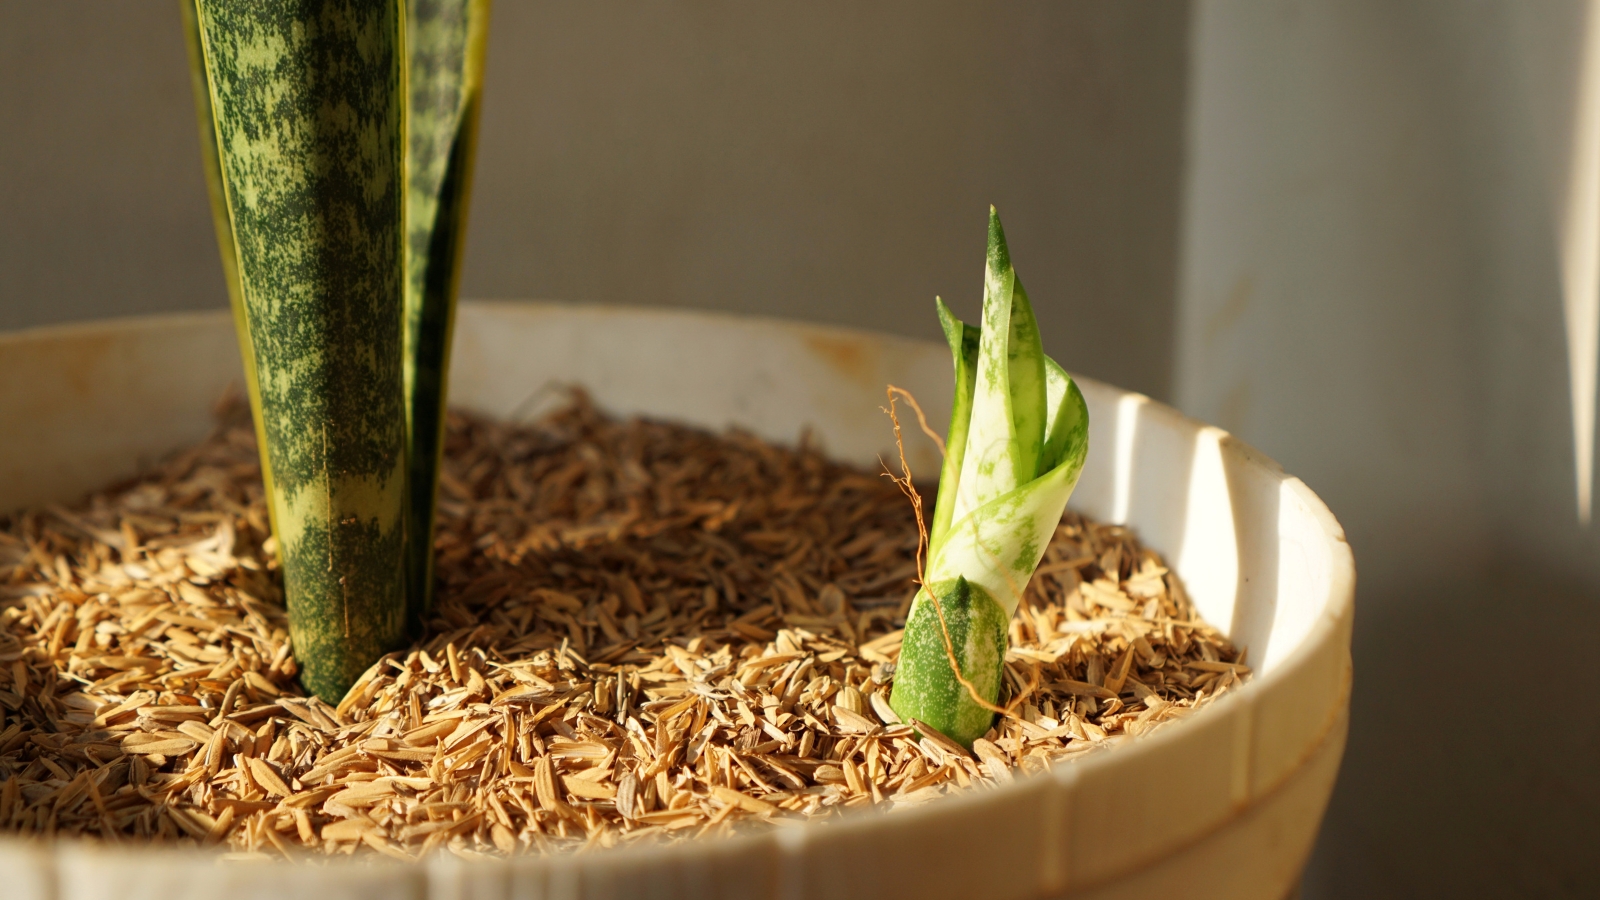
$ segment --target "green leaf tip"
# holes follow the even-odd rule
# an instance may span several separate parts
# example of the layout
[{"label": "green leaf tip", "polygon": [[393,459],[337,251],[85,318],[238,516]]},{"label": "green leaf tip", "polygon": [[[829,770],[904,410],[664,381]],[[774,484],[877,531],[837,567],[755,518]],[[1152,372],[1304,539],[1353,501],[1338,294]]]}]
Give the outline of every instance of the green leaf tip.
[{"label": "green leaf tip", "polygon": [[940,297],[935,297],[936,310],[942,330],[948,343],[953,351],[958,351],[965,328],[964,324],[953,313]]},{"label": "green leaf tip", "polygon": [[942,330],[955,358],[957,365],[969,358],[975,361],[980,339],[981,331],[978,327],[967,324],[955,316],[941,298],[936,296],[936,308]]},{"label": "green leaf tip", "polygon": [[991,205],[989,209],[988,239],[986,256],[988,264],[991,269],[1007,270],[1011,268],[1011,261],[1002,223],[995,206]]},{"label": "green leaf tip", "polygon": [[1046,356],[1048,408],[1050,412],[1040,464],[1041,474],[1075,460],[1080,467],[1087,450],[1088,432],[1088,412],[1081,392],[1073,379],[1052,359]]}]

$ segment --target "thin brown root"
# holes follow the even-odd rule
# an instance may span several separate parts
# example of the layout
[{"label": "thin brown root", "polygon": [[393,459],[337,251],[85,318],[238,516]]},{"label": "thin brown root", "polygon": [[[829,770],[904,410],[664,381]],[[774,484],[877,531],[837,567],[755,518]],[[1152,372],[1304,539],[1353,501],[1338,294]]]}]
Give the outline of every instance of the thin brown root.
[{"label": "thin brown root", "polygon": [[895,405],[895,393],[903,391],[891,385],[887,392],[889,405],[884,411],[890,416],[898,452],[902,476],[897,476],[884,463],[884,475],[896,484],[912,504],[918,531],[918,543],[915,559],[917,585],[925,587],[925,555],[928,543],[928,533],[923,512],[923,502],[913,483],[913,478],[905,455],[901,428]]},{"label": "thin brown root", "polygon": [[933,441],[938,448],[942,457],[947,451],[945,440],[934,430],[930,426],[920,405],[912,394],[908,391],[891,384],[888,388],[892,404],[894,394],[899,394],[911,405],[916,414],[921,429],[925,435]]}]

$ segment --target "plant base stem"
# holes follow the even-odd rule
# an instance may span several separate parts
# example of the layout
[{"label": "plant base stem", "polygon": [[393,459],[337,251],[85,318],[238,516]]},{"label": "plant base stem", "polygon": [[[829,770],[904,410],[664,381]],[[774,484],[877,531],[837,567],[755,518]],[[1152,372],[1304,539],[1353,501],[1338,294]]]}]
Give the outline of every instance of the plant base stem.
[{"label": "plant base stem", "polygon": [[[962,578],[938,583],[917,593],[908,616],[890,704],[902,720],[917,719],[967,747],[987,732],[992,724],[1006,650],[1008,615],[986,591]],[[975,691],[987,705],[972,697]],[[952,661],[960,666],[959,674],[952,666]],[[937,605],[929,590],[937,593]]]}]

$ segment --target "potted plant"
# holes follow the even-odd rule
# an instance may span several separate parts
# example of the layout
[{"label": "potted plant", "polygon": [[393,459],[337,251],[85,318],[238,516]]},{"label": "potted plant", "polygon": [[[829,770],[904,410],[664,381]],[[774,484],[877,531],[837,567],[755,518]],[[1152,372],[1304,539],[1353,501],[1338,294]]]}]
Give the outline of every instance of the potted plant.
[{"label": "potted plant", "polygon": [[[871,704],[821,678],[795,687],[838,692],[823,726],[863,729],[838,745],[852,752],[877,741],[992,778],[994,785],[883,815],[856,812],[819,827],[773,828],[661,847],[471,860],[472,852],[385,864],[378,855],[344,864],[272,863],[271,876],[203,852],[0,839],[18,897],[97,895],[112,886],[163,896],[276,895],[301,885],[328,896],[1283,896],[1292,887],[1328,795],[1344,741],[1352,565],[1337,525],[1313,494],[1269,461],[1216,431],[1148,401],[1087,380],[1074,381],[1045,357],[992,216],[982,328],[968,328],[940,305],[958,377],[923,580],[903,636],[892,699],[873,691]],[[501,837],[451,793],[402,795],[433,777],[384,774],[424,751],[439,773],[480,731],[522,722],[501,699],[573,700],[572,721],[640,701],[616,671],[601,671],[580,658],[584,625],[569,617],[572,640],[543,641],[544,665],[512,689],[506,668],[493,668],[436,635],[433,654],[388,655],[425,609],[450,325],[484,8],[474,5],[199,1],[193,20],[203,120],[213,124],[215,205],[250,391],[295,654],[270,661],[327,702],[254,697],[255,708],[278,714],[259,725],[232,713],[240,696],[154,709],[183,730],[144,732],[140,759],[161,742],[189,745],[189,770],[129,784],[118,802],[154,785],[204,794],[211,762],[236,749],[234,776],[249,787],[207,819],[182,820],[200,839],[227,828],[235,814],[271,821],[329,847],[385,851],[385,839],[336,823],[317,825],[304,804],[388,802],[445,835],[459,827]],[[586,384],[616,414],[650,413],[713,428],[740,422],[768,440],[814,427],[832,456],[864,465],[884,446],[875,393],[885,381],[927,397],[946,390],[944,349],[892,338],[794,324],[548,305],[469,306],[454,337],[456,403],[504,418],[551,377]],[[1005,728],[1046,730],[1038,712],[1004,708],[998,663],[1008,653],[1008,619],[1082,471],[1074,503],[1086,515],[1133,527],[1180,573],[1198,615],[1250,648],[1256,674],[1183,722],[1044,771],[1008,770],[985,738],[996,706]],[[0,400],[0,425],[20,439],[0,448],[0,507],[11,509],[72,494],[127,474],[127,462],[195,440],[209,398],[237,371],[216,318],[123,324],[0,338],[0,384],[22,383],[42,399],[67,395],[90,345],[138,378],[89,378],[71,402],[45,405]],[[84,566],[119,552],[92,512],[55,514],[77,538],[103,548],[43,568],[35,551],[7,560],[32,645],[0,652],[15,664],[7,683],[42,709],[62,706],[28,667],[68,644],[122,639],[94,624],[108,604],[155,604],[128,626],[197,629],[204,621],[139,588],[89,594],[102,583]],[[639,760],[681,760],[700,724],[669,726],[698,705],[694,692],[651,700],[662,745],[514,727],[500,732],[508,749],[518,739],[529,746],[473,773],[473,785],[523,798],[563,829],[587,821],[574,803],[635,807],[639,784],[602,794],[550,760],[608,747],[586,765],[614,766],[625,743]],[[346,714],[428,671],[466,700],[457,719],[386,706],[385,719],[412,730],[369,730]],[[806,652],[783,652],[777,642],[811,640],[785,624],[759,651],[708,667],[763,685],[798,673]],[[28,764],[52,792],[68,791],[76,809],[134,764],[110,762],[51,783],[44,759]],[[62,714],[73,735],[145,718],[137,697]],[[637,599],[620,584],[590,605],[622,633],[682,606],[624,613]],[[65,807],[61,795],[0,784],[0,814],[11,821]],[[1131,633],[1120,671],[1064,686],[1086,698],[1135,690],[1125,680],[1137,650]],[[316,773],[334,772],[317,743],[358,735],[340,762],[360,757],[361,777],[332,786]],[[706,790],[722,811],[773,815],[709,770]],[[210,556],[161,588],[175,596],[203,596]],[[712,536],[727,507],[698,509],[693,527]],[[845,597],[816,592],[812,613],[840,615]],[[201,661],[170,672],[204,692]],[[59,585],[18,580],[64,565]],[[134,687],[146,663],[116,656]],[[328,768],[278,765],[278,749]],[[101,739],[89,736],[73,751],[97,760]],[[671,819],[668,783],[649,808]],[[846,688],[891,672],[843,673]],[[0,762],[23,731],[0,732]],[[444,111],[419,147],[426,110]],[[841,356],[878,366],[865,380]],[[719,592],[708,584],[700,616],[716,608]],[[270,609],[239,599],[269,629]],[[561,622],[560,596],[540,601]],[[195,553],[216,554],[228,532]]]}]

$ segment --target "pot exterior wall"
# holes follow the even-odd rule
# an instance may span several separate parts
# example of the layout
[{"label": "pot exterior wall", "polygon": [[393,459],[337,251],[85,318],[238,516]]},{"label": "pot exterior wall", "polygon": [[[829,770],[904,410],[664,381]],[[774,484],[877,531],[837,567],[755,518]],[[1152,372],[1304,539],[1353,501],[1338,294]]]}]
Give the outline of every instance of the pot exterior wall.
[{"label": "pot exterior wall", "polygon": [[[1349,696],[1354,563],[1337,522],[1313,493],[1252,448],[1141,396],[1083,379],[1094,428],[1088,462],[1071,506],[1100,520],[1130,524],[1179,571],[1202,613],[1248,650],[1255,678],[1182,722],[1033,777],[889,815],[862,813],[822,826],[800,826],[667,848],[643,847],[565,857],[470,863],[445,855],[422,865],[340,862],[315,867],[230,865],[202,852],[0,840],[7,898],[48,900],[105,896],[247,900],[303,889],[318,896],[403,898],[862,897],[1112,898],[1157,896],[1279,898],[1292,891],[1320,821],[1343,752]],[[534,416],[553,382],[581,384],[611,412],[673,418],[712,428],[740,425],[769,440],[794,441],[805,427],[836,458],[868,466],[894,449],[881,407],[889,382],[914,391],[936,425],[949,416],[949,350],[933,343],[794,323],[704,314],[524,303],[465,304],[458,327],[451,384],[455,403],[504,418]],[[214,401],[239,374],[231,324],[223,314],[110,322],[0,337],[0,509],[72,498],[206,434]],[[907,448],[914,472],[937,472],[938,450],[917,437]],[[964,857],[971,866],[928,865]]]}]

